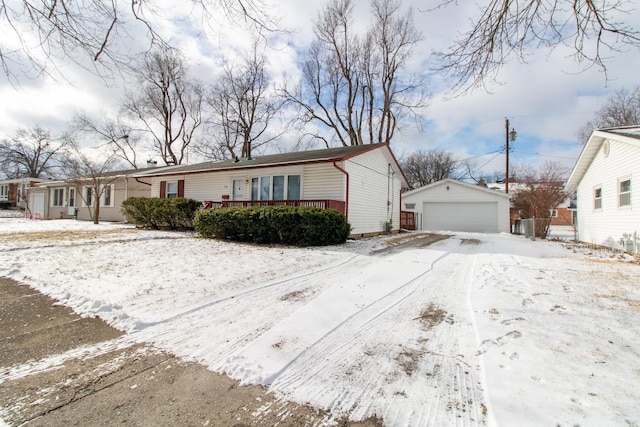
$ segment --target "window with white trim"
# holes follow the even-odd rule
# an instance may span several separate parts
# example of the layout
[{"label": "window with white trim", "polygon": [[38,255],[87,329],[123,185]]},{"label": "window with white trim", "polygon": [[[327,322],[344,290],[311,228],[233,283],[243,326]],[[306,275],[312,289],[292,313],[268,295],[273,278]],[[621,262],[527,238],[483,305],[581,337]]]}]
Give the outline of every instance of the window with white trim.
[{"label": "window with white trim", "polygon": [[76,205],[76,192],[75,188],[69,188],[68,195],[68,206],[71,207],[75,207]]},{"label": "window with white trim", "polygon": [[0,185],[0,200],[8,200],[9,198],[9,188],[8,184],[6,185]]},{"label": "window with white trim", "polygon": [[85,186],[83,189],[84,198],[83,203],[84,201],[84,206],[92,206],[93,198],[93,190],[91,186]]},{"label": "window with white trim", "polygon": [[166,198],[177,198],[178,196],[178,182],[176,181],[167,181],[166,186]]},{"label": "window with white trim", "polygon": [[114,206],[113,201],[113,187],[115,187],[112,184],[104,186],[103,191],[102,202],[102,206],[108,207],[112,207]]},{"label": "window with white trim", "polygon": [[557,218],[558,216],[558,211],[554,209],[549,211],[550,217],[551,218]]},{"label": "window with white trim", "polygon": [[285,200],[286,194],[286,200],[299,200],[301,197],[301,175],[269,175],[267,176],[255,177],[251,179],[251,200]]},{"label": "window with white trim", "polygon": [[601,187],[598,187],[594,188],[594,209],[602,209],[602,189]]},{"label": "window with white trim", "polygon": [[60,207],[64,206],[64,189],[62,188],[53,188],[52,191],[51,206],[56,207]]},{"label": "window with white trim", "polygon": [[631,179],[624,179],[619,181],[619,186],[618,184],[619,191],[618,195],[619,207],[631,206]]}]

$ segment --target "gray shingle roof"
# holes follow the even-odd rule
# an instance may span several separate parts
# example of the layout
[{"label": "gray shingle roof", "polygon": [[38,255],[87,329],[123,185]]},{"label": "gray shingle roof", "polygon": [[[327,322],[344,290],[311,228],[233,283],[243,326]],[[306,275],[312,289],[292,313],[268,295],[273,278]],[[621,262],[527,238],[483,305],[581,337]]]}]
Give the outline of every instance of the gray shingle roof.
[{"label": "gray shingle roof", "polygon": [[157,171],[151,171],[145,174],[145,176],[161,175],[168,175],[220,170],[252,168],[286,164],[307,163],[329,161],[343,160],[354,156],[386,145],[379,142],[379,144],[371,144],[305,151],[293,152],[253,157],[252,159],[241,159],[237,161],[232,160],[214,161],[205,162],[191,165],[177,166],[173,166],[165,168],[158,168]]}]

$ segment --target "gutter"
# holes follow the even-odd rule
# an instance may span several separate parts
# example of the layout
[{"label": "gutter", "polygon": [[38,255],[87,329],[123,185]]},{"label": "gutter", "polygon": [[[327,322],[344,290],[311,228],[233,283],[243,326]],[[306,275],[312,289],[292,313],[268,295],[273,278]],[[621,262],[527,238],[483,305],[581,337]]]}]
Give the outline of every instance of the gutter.
[{"label": "gutter", "polygon": [[350,180],[349,173],[344,169],[338,165],[336,160],[333,161],[333,166],[341,172],[346,176],[346,185],[345,206],[345,217],[348,219],[349,194]]}]

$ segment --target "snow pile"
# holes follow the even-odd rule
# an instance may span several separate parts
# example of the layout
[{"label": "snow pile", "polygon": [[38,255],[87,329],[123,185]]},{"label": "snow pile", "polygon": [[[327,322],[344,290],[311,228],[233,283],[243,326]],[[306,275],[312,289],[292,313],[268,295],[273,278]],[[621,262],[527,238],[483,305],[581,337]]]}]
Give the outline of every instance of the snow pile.
[{"label": "snow pile", "polygon": [[640,266],[550,242],[534,241],[511,235],[457,234],[426,247],[406,247],[376,252],[392,244],[392,237],[351,241],[342,246],[315,248],[264,247],[202,239],[193,234],[143,231],[122,225],[96,225],[75,221],[29,221],[0,218],[0,274],[29,284],[88,316],[98,315],[129,334],[128,339],[146,341],[247,383],[262,383],[284,398],[312,404],[356,420],[378,415],[388,426],[435,425],[639,425],[640,335]]}]

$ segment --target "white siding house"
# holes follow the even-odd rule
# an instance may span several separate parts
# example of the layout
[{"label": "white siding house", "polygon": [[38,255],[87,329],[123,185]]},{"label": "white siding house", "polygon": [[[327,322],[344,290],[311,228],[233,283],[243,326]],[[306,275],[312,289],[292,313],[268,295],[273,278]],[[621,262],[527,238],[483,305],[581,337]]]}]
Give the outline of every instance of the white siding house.
[{"label": "white siding house", "polygon": [[587,243],[630,250],[634,234],[640,233],[640,187],[636,184],[640,176],[640,126],[594,130],[584,147],[565,187],[567,192],[576,191],[577,201],[577,240]]},{"label": "white siding house", "polygon": [[509,211],[509,195],[499,191],[493,190],[451,179],[445,179],[402,194],[402,210],[414,212],[416,225],[419,229],[431,231],[455,231],[497,233],[498,232],[510,232]]},{"label": "white siding house", "polygon": [[282,204],[316,206],[327,208],[336,208],[344,213],[352,228],[352,234],[357,236],[388,231],[398,231],[400,227],[400,190],[407,187],[406,179],[387,143],[363,145],[262,156],[247,159],[229,160],[163,168],[139,175],[139,179],[151,183],[151,197],[185,197],[195,199],[212,206],[249,206]]}]

